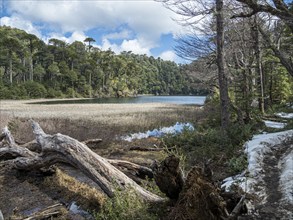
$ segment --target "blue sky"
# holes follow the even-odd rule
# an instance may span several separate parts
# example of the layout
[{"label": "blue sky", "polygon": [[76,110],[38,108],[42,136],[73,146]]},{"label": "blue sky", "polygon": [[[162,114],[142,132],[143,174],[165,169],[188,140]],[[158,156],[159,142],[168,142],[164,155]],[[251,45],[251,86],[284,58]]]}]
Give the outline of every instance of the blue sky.
[{"label": "blue sky", "polygon": [[0,24],[19,28],[36,35],[46,41],[51,38],[57,38],[65,41],[71,43],[76,40],[82,41],[87,37],[91,37],[96,40],[95,45],[105,50],[110,48],[117,53],[124,51],[133,51],[134,53],[151,55],[157,57],[178,62],[183,62],[174,53],[173,48],[175,44],[174,38],[182,32],[182,27],[173,20],[177,15],[162,6],[162,4],[151,0],[107,0],[29,0],[0,0],[0,10],[1,14],[0,19]]}]

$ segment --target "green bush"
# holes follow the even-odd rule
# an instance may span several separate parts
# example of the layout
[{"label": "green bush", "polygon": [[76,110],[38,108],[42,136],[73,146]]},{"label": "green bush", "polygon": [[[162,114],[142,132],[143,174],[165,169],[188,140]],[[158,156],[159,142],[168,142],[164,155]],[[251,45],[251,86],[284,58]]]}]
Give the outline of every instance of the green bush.
[{"label": "green bush", "polygon": [[28,98],[45,98],[47,94],[47,90],[46,89],[43,85],[37,82],[29,81],[28,81],[23,84],[23,85],[26,90]]},{"label": "green bush", "polygon": [[4,86],[4,85],[0,87],[0,99],[22,99],[27,98],[27,92],[24,86],[22,84],[20,85],[14,85]]},{"label": "green bush", "polygon": [[[199,127],[194,131],[186,131],[180,134],[173,136],[165,137],[164,140],[165,145],[169,148],[171,148],[175,146],[182,150],[186,156],[187,169],[196,164],[205,162],[208,158],[217,160],[221,157],[228,161],[236,155],[239,155],[239,153],[242,149],[244,142],[251,138],[254,130],[254,125],[252,124],[245,125],[235,124],[231,124],[229,129],[225,132],[222,131],[220,127],[208,128],[203,127]],[[232,169],[233,171],[238,168],[233,167]]]},{"label": "green bush", "polygon": [[46,97],[49,98],[63,98],[64,96],[64,94],[59,90],[55,90],[52,88],[48,88],[47,95]]},{"label": "green bush", "polygon": [[242,155],[238,156],[233,156],[229,161],[229,168],[231,172],[236,174],[237,173],[241,172],[241,171],[245,170],[245,169],[247,166],[247,159],[245,155]]},{"label": "green bush", "polygon": [[75,98],[76,97],[76,93],[74,89],[72,88],[67,88],[66,93],[66,97],[71,98]]}]

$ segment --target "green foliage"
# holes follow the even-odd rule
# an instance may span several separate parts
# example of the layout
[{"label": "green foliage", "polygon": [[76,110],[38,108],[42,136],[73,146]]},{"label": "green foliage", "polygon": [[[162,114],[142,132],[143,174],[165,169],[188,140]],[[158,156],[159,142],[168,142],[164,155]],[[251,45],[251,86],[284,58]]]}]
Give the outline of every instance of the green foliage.
[{"label": "green foliage", "polygon": [[26,81],[23,85],[27,92],[27,96],[33,98],[45,98],[47,94],[47,91],[45,87],[41,84],[37,82],[29,81],[27,83]]},{"label": "green foliage", "polygon": [[145,202],[140,199],[136,194],[134,190],[125,191],[121,191],[117,190],[115,194],[115,197],[111,199],[108,199],[100,211],[100,212],[94,214],[96,220],[108,220],[137,219],[152,220],[159,219],[156,215],[149,212],[149,205]]},{"label": "green foliage", "polygon": [[245,155],[241,155],[237,157],[235,156],[233,156],[229,161],[229,167],[232,173],[238,173],[244,171],[247,166],[247,159]]},{"label": "green foliage", "polygon": [[62,92],[57,90],[55,90],[52,88],[48,88],[47,94],[47,98],[57,98],[55,97],[59,98],[63,98],[64,96]]},{"label": "green foliage", "polygon": [[205,106],[206,118],[205,125],[207,127],[217,127],[221,124],[220,105],[219,91],[215,89],[214,93],[213,93],[206,97]]},{"label": "green foliage", "polygon": [[[234,156],[239,154],[245,141],[252,137],[252,133],[254,132],[255,126],[254,124],[242,125],[236,123],[231,125],[229,129],[225,132],[219,127],[197,127],[195,131],[186,131],[182,133],[175,136],[171,136],[163,139],[165,143],[168,148],[171,148],[175,146],[181,150],[186,156],[186,163],[187,167],[200,163],[202,163],[208,158],[217,159],[224,157],[228,161],[234,157]],[[231,160],[231,170],[233,172],[243,165],[242,160],[237,161]]]},{"label": "green foliage", "polygon": [[[182,67],[173,62],[154,58],[143,55],[137,55],[130,52],[123,52],[117,56],[112,50],[102,51],[92,46],[93,38],[87,38],[84,42],[88,43],[87,47],[83,42],[74,42],[71,44],[67,44],[63,41],[58,39],[50,39],[48,45],[35,36],[27,33],[18,29],[2,26],[0,29],[0,76],[3,86],[7,88],[2,90],[0,98],[29,98],[44,97],[44,94],[38,88],[38,92],[29,91],[26,95],[19,95],[18,92],[14,92],[7,87],[15,84],[20,85],[26,82],[27,80],[36,81],[44,86],[48,91],[47,98],[61,97],[63,93],[68,97],[74,97],[78,94],[83,97],[102,96],[114,96],[118,97],[133,96],[139,94],[192,94],[194,91],[190,85],[191,77],[184,71]],[[19,62],[26,60],[30,62]]]}]

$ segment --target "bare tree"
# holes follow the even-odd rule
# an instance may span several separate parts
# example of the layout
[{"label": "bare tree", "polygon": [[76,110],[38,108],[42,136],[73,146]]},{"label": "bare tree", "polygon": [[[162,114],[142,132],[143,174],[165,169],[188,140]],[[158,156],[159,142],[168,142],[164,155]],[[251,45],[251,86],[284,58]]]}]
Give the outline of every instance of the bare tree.
[{"label": "bare tree", "polygon": [[[228,80],[225,72],[224,53],[224,29],[223,0],[198,0],[194,1],[186,0],[163,0],[164,5],[169,9],[182,17],[177,21],[184,26],[188,27],[192,30],[192,34],[186,37],[182,37],[180,41],[182,45],[177,47],[176,51],[181,57],[194,58],[198,58],[208,53],[211,53],[213,48],[212,44],[216,44],[216,62],[218,69],[218,74],[220,98],[221,116],[221,127],[225,129],[229,126],[230,117],[228,87]],[[205,23],[212,22],[216,17],[216,36],[213,32],[212,27],[208,28],[212,31],[208,32]],[[206,46],[206,52],[204,52],[204,46]],[[213,43],[214,35],[216,40]]]},{"label": "bare tree", "polygon": [[232,16],[235,17],[250,17],[260,12],[264,12],[270,14],[279,18],[286,23],[291,30],[292,33],[293,31],[293,14],[292,9],[290,12],[290,9],[289,0],[286,4],[286,1],[282,0],[271,0],[273,1],[266,0],[262,1],[254,0],[235,0],[237,1],[244,4],[245,5],[251,9],[250,12],[246,13],[247,12],[242,12],[237,15]]}]

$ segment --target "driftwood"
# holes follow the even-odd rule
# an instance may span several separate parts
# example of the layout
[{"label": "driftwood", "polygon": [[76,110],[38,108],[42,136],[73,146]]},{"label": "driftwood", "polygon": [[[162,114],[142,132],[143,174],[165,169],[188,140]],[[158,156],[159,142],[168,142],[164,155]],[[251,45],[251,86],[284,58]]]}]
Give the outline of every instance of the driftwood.
[{"label": "driftwood", "polygon": [[114,160],[108,159],[108,162],[123,172],[123,170],[127,170],[127,171],[132,173],[132,175],[134,175],[144,179],[145,177],[152,178],[154,177],[153,172],[150,168],[133,163],[127,161],[121,160]]},{"label": "driftwood", "polygon": [[52,217],[55,217],[62,214],[63,210],[64,209],[62,204],[58,203],[58,204],[53,205],[45,208],[28,216],[24,217],[12,217],[9,219],[14,220],[35,220],[48,219]]},{"label": "driftwood", "polygon": [[[145,200],[154,202],[163,201],[164,199],[144,189],[114,166],[110,163],[116,163],[117,167],[120,162],[109,161],[90,150],[86,145],[68,136],[60,134],[50,135],[46,134],[39,125],[38,123],[31,121],[34,134],[35,134],[37,143],[40,147],[35,148],[41,151],[39,153],[17,145],[14,140],[7,127],[3,129],[2,135],[5,135],[5,139],[6,141],[0,149],[0,158],[8,159],[7,155],[10,155],[9,160],[2,162],[2,165],[9,165],[18,170],[30,170],[50,167],[50,166],[60,162],[69,164],[78,169],[98,184],[101,189],[110,197],[113,197],[116,187],[123,189],[131,188],[140,196]],[[131,162],[127,164],[130,166]]]}]

